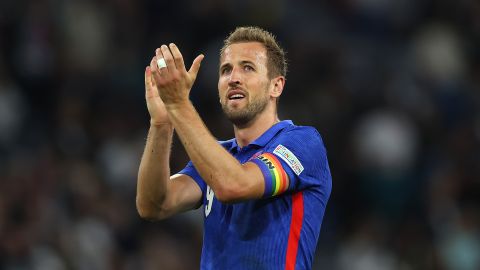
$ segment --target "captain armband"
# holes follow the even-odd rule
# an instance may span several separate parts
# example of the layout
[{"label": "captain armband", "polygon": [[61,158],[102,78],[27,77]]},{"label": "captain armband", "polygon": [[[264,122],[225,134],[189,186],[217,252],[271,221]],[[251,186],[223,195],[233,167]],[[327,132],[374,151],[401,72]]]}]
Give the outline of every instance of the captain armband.
[{"label": "captain armband", "polygon": [[270,197],[275,196],[281,194],[287,190],[289,186],[290,181],[288,176],[283,167],[279,159],[274,155],[270,153],[263,153],[263,154],[251,160],[253,162],[258,165],[261,170],[264,177],[265,184],[265,188],[264,192],[263,197]]}]

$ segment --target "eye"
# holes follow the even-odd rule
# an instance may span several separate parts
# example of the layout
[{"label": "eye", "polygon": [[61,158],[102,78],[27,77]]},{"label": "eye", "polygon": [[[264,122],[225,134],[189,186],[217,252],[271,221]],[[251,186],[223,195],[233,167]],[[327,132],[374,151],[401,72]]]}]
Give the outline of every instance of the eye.
[{"label": "eye", "polygon": [[220,71],[220,74],[225,75],[223,74],[228,74],[230,72],[231,68],[227,66],[226,67],[222,67]]},{"label": "eye", "polygon": [[245,65],[244,68],[244,70],[249,71],[254,71],[255,70],[252,66],[248,65]]}]

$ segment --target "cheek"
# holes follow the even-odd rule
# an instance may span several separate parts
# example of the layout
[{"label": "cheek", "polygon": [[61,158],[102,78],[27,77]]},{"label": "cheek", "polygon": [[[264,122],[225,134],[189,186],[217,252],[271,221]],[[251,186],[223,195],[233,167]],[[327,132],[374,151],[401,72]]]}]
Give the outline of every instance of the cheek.
[{"label": "cheek", "polygon": [[222,102],[223,97],[225,94],[226,88],[227,90],[227,85],[221,80],[219,80],[218,83],[217,87],[218,89],[218,93],[220,102]]},{"label": "cheek", "polygon": [[220,76],[219,80],[218,81],[218,87],[219,91],[221,89],[223,90],[228,88],[228,80],[224,77]]},{"label": "cheek", "polygon": [[260,90],[261,88],[261,93],[264,95],[270,95],[270,93],[273,89],[269,83],[270,82],[261,82],[258,87],[259,87]]},{"label": "cheek", "polygon": [[219,92],[220,94],[224,88],[224,84],[221,79],[220,81],[219,79],[217,86],[217,88]]}]

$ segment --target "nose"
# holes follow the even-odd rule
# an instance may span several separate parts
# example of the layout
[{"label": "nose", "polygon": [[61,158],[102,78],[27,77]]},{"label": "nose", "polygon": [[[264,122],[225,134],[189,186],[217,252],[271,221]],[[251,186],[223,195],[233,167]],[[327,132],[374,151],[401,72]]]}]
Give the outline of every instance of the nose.
[{"label": "nose", "polygon": [[241,77],[240,70],[236,67],[234,67],[231,71],[228,83],[230,87],[231,86],[235,86],[241,84]]}]

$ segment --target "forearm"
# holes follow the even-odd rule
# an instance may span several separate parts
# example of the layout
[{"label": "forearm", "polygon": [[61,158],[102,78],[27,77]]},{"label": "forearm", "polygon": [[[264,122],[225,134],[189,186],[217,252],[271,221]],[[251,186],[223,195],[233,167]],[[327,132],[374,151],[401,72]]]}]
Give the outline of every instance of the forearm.
[{"label": "forearm", "polygon": [[171,124],[167,124],[158,126],[152,125],[149,130],[145,148],[139,168],[137,187],[137,208],[141,216],[146,217],[150,217],[161,209],[162,204],[165,199],[167,191],[167,186],[170,175],[169,159],[170,157],[170,150],[172,142],[173,128]]},{"label": "forearm", "polygon": [[241,192],[241,190],[248,187],[248,179],[241,177],[245,174],[242,165],[229,153],[223,148],[211,134],[190,102],[167,108],[169,112],[169,117],[173,124],[177,133],[189,156],[198,171],[207,184],[213,189],[217,197],[228,197],[232,192]]}]

